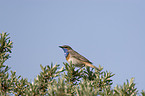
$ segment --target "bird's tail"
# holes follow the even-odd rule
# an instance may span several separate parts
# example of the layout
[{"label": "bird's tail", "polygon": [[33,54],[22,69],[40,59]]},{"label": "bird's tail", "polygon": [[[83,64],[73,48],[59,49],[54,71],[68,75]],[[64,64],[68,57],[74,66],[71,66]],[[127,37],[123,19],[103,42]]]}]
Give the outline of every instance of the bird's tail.
[{"label": "bird's tail", "polygon": [[99,71],[100,71],[100,69],[93,65],[89,63],[84,62],[86,66],[88,66],[94,68]]}]

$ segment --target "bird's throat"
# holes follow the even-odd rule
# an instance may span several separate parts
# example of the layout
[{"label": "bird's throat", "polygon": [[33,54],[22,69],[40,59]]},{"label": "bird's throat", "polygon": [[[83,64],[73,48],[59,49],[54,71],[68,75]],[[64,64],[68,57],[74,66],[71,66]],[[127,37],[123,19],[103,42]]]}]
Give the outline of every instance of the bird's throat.
[{"label": "bird's throat", "polygon": [[63,48],[65,57],[69,56],[67,55],[69,54],[67,49]]}]

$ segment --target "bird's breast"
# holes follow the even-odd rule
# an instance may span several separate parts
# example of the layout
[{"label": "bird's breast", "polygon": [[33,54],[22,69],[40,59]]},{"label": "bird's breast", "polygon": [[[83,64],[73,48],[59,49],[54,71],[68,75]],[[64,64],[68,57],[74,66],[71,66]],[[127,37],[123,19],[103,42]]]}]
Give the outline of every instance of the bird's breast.
[{"label": "bird's breast", "polygon": [[73,64],[77,67],[81,67],[84,66],[83,62],[82,62],[79,60],[70,56],[71,55],[67,55],[70,57],[65,59],[69,62],[67,63],[72,63]]},{"label": "bird's breast", "polygon": [[69,61],[70,57],[70,53],[68,53],[67,57],[66,55],[66,60]]}]

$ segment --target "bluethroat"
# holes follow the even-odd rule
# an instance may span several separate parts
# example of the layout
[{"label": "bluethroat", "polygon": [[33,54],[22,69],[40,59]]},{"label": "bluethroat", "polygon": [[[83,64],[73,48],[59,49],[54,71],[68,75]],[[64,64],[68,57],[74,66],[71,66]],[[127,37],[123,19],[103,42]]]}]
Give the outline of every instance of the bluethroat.
[{"label": "bluethroat", "polygon": [[78,53],[79,52],[74,51],[71,47],[67,45],[62,45],[64,46],[58,46],[63,49],[66,59],[68,62],[69,63],[75,64],[73,65],[77,67],[82,67],[87,66],[97,69],[99,72],[99,68],[95,67],[97,66],[92,65],[92,62],[91,62],[83,56]]}]

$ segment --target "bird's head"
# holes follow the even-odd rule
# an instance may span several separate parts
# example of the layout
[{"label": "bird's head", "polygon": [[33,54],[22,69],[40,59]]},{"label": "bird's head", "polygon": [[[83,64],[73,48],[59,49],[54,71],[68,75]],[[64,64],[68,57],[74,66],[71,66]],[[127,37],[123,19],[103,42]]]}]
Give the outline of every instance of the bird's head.
[{"label": "bird's head", "polygon": [[67,57],[69,53],[68,51],[72,49],[71,47],[67,45],[62,45],[64,46],[60,46],[58,47],[62,48],[65,54],[65,57]]},{"label": "bird's head", "polygon": [[62,45],[64,46],[59,46],[60,48],[69,50],[72,49],[71,47],[67,45]]}]

